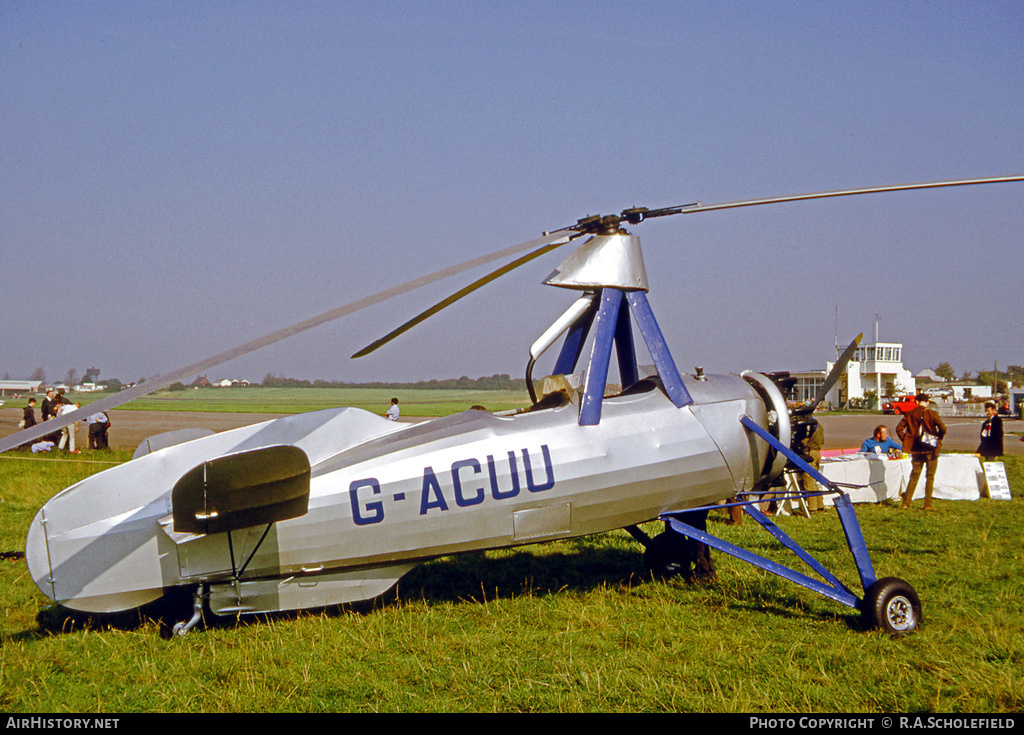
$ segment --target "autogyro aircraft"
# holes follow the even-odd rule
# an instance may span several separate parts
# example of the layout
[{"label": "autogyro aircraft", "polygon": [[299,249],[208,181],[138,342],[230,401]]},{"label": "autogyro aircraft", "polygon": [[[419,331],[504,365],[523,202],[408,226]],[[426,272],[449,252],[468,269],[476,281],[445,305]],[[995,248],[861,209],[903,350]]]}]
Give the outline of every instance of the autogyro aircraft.
[{"label": "autogyro aircraft", "polygon": [[[851,344],[811,404],[791,410],[773,377],[753,371],[735,375],[681,374],[647,299],[648,282],[638,238],[624,229],[652,218],[806,199],[1024,180],[1019,176],[902,185],[660,209],[632,208],[612,216],[590,217],[540,238],[392,288],[93,403],[90,411],[104,410],[250,351],[441,278],[502,258],[525,253],[410,320],[354,356],[366,354],[515,267],[580,238],[587,238],[544,282],[581,293],[577,299],[530,347],[527,372],[532,405],[521,411],[497,414],[473,410],[416,424],[396,423],[355,408],[331,409],[286,417],[220,433],[185,430],[152,437],[141,445],[131,461],[87,478],[51,498],[37,513],[26,538],[26,560],[33,580],[49,599],[74,610],[105,613],[140,607],[181,586],[193,590],[194,616],[174,627],[181,636],[197,624],[206,608],[218,616],[322,607],[371,599],[388,591],[406,573],[425,560],[463,552],[513,546],[625,528],[645,547],[645,561],[652,570],[668,573],[688,567],[686,539],[696,540],[780,575],[862,613],[868,625],[896,634],[910,633],[921,623],[921,602],[910,584],[895,578],[877,579],[848,494],[801,459],[790,443],[842,371],[858,342]],[[861,597],[835,577],[759,511],[756,502],[777,485],[787,465],[808,473],[832,496],[860,577]],[[687,520],[730,501],[739,505],[819,575],[811,577],[718,539]],[[564,336],[550,379],[553,389],[537,397],[531,375],[538,358]],[[20,446],[73,420],[65,417],[0,439],[0,451]],[[633,321],[654,363],[654,374],[642,375],[636,359]],[[604,395],[613,353],[624,390]],[[666,531],[651,539],[638,524],[663,519]],[[583,371],[578,369],[587,344],[591,345]]]}]

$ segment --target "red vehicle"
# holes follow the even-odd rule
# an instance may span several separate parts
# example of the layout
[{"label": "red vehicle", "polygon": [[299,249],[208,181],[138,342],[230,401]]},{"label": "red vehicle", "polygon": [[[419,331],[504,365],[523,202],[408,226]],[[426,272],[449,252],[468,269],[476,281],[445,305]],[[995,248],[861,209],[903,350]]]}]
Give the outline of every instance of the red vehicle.
[{"label": "red vehicle", "polygon": [[884,414],[902,414],[916,407],[917,403],[914,395],[907,395],[894,398],[884,403],[882,408]]}]

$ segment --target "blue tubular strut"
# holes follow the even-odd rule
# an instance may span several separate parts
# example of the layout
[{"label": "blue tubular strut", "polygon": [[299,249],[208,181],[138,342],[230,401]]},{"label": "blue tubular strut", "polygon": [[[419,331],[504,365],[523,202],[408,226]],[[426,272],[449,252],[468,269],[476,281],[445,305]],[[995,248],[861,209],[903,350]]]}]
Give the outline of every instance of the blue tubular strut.
[{"label": "blue tubular strut", "polygon": [[638,379],[635,345],[630,324],[630,312],[636,317],[637,325],[654,361],[656,369],[668,396],[677,407],[682,408],[694,402],[685,386],[644,293],[640,291],[626,291],[606,286],[590,309],[574,323],[567,334],[554,369],[554,374],[569,374],[575,369],[589,331],[594,328],[594,338],[578,422],[580,426],[600,424],[604,394],[613,345],[615,349],[622,387],[634,384]]},{"label": "blue tubular strut", "polygon": [[837,587],[820,581],[742,548],[719,539],[679,521],[671,516],[665,518],[670,529],[675,532],[694,539],[746,562],[794,582],[847,606],[855,608],[858,606],[858,598],[844,586]]},{"label": "blue tubular strut", "polygon": [[[849,607],[858,608],[860,600],[856,595],[788,536],[755,505],[760,500],[737,504],[743,506],[745,512],[822,577],[825,583],[685,524],[672,514],[662,517],[672,531],[696,540],[800,585]],[[801,470],[812,476],[816,481],[838,493],[834,501],[848,544],[855,561],[863,589],[868,589],[877,579],[850,497],[819,472],[746,415],[741,420],[744,426],[781,452]],[[685,513],[677,515],[685,518]]]},{"label": "blue tubular strut", "polygon": [[618,327],[619,311],[622,304],[622,292],[612,288],[604,288],[601,293],[599,310],[597,314],[590,362],[587,373],[585,388],[580,407],[578,423],[582,426],[600,424],[603,400],[614,338]]},{"label": "blue tubular strut", "polygon": [[[841,492],[833,501],[838,514],[852,555],[856,564],[864,590],[876,581],[876,576],[852,503],[847,494]],[[777,450],[781,452],[800,469],[810,475],[820,484],[833,489],[838,489],[835,483],[830,481],[816,469],[783,444],[748,416],[744,416],[741,420],[744,426],[766,441]]]},{"label": "blue tubular strut", "polygon": [[625,295],[656,368],[669,397],[677,407],[681,408],[694,402],[686,388],[644,292],[640,291],[628,291]]},{"label": "blue tubular strut", "polygon": [[614,340],[615,344],[621,385],[623,389],[637,382],[639,377],[629,309],[620,307]]},{"label": "blue tubular strut", "polygon": [[595,301],[592,305],[571,327],[566,336],[561,350],[556,362],[553,374],[562,374],[567,375],[574,372],[583,348],[585,340],[591,327],[600,303]]}]

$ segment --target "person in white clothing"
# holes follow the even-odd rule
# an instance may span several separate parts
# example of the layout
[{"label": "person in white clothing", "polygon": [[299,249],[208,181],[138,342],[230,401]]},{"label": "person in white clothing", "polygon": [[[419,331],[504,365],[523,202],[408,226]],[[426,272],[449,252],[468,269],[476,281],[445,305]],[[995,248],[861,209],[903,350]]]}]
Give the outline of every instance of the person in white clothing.
[{"label": "person in white clothing", "polygon": [[387,411],[386,416],[389,420],[394,421],[398,421],[400,414],[400,410],[398,405],[399,401],[397,397],[391,398],[391,405]]},{"label": "person in white clothing", "polygon": [[[64,450],[66,446],[69,453],[78,453],[75,447],[75,438],[78,422],[76,421],[71,424],[61,429],[61,437],[58,446],[59,449]],[[58,416],[63,416],[76,410],[80,407],[80,403],[62,403],[58,410]]]}]

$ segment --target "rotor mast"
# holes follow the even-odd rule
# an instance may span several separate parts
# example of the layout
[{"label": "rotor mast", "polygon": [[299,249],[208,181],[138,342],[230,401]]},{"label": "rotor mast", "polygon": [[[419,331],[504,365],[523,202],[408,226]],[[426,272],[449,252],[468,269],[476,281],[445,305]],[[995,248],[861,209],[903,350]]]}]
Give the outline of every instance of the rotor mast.
[{"label": "rotor mast", "polygon": [[[592,328],[594,335],[578,421],[580,425],[597,425],[600,421],[612,350],[614,346],[623,388],[637,381],[639,376],[630,318],[631,313],[654,361],[656,370],[672,403],[681,408],[694,402],[685,386],[646,296],[649,286],[639,238],[621,229],[622,216],[587,217],[572,228],[595,233],[557,267],[543,283],[594,295],[588,306],[563,330],[568,332],[554,369],[555,374],[570,374],[575,370],[588,334]],[[529,374],[536,356],[532,354],[527,379],[531,379]]]}]

